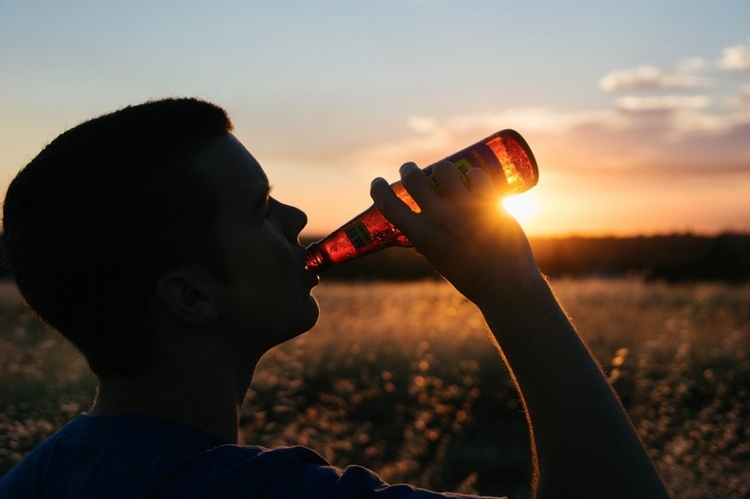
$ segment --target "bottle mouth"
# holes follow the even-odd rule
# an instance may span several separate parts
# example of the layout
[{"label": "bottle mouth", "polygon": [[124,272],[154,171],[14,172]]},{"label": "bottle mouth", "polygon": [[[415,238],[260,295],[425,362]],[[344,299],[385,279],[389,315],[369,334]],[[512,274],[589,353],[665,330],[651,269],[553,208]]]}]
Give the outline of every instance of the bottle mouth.
[{"label": "bottle mouth", "polygon": [[518,193],[525,191],[533,187],[538,183],[539,175],[538,166],[534,155],[530,147],[524,138],[515,130],[507,129],[502,132],[512,140],[506,140],[504,145],[506,149],[509,161],[503,163],[507,181],[511,188]]},{"label": "bottle mouth", "polygon": [[305,269],[310,270],[315,272],[319,272],[326,269],[325,260],[317,242],[313,242],[306,248],[307,252],[306,257]]}]

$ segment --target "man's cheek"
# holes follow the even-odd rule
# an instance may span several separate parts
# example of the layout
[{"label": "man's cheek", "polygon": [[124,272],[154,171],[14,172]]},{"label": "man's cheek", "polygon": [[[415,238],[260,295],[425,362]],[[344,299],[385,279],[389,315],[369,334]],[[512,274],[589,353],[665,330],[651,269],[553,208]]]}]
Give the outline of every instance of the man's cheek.
[{"label": "man's cheek", "polygon": [[233,302],[237,306],[254,304],[268,311],[272,310],[279,304],[285,285],[284,279],[285,273],[279,267],[278,255],[268,252],[257,252],[249,253],[245,261],[239,264],[244,279],[237,280],[233,295]]}]

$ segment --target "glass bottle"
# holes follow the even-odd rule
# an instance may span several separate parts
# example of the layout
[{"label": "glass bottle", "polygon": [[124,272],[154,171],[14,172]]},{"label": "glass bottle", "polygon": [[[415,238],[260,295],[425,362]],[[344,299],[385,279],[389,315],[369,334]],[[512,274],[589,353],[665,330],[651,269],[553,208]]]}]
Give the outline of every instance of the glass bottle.
[{"label": "glass bottle", "polygon": [[[507,129],[496,133],[446,158],[458,169],[462,176],[471,168],[478,167],[487,171],[502,197],[523,192],[534,186],[538,180],[538,170],[536,162],[528,145],[518,132]],[[369,208],[324,238],[307,247],[307,268],[318,272],[391,246],[412,246],[411,242],[383,216],[374,205]],[[415,211],[420,210],[400,181],[390,184],[395,194]],[[436,187],[436,184],[432,176],[432,165],[422,169]]]}]

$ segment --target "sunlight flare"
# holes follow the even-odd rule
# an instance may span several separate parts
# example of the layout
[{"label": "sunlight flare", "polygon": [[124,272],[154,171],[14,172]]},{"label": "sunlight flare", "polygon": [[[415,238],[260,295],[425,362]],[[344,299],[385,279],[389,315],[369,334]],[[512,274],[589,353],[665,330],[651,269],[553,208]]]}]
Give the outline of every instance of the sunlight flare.
[{"label": "sunlight flare", "polygon": [[534,192],[530,191],[499,200],[498,204],[500,209],[504,209],[508,212],[521,223],[528,222],[537,216],[541,210],[541,204]]}]

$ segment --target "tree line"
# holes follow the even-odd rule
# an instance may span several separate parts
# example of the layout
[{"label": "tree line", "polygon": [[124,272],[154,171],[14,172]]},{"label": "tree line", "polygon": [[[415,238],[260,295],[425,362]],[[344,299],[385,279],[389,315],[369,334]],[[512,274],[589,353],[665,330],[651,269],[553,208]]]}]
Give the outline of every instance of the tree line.
[{"label": "tree line", "polygon": [[[684,233],[650,236],[622,237],[534,237],[529,239],[540,269],[549,277],[581,277],[592,276],[613,277],[636,276],[649,281],[662,281],[672,283],[694,281],[718,281],[732,283],[750,282],[750,234],[730,232],[712,236]],[[339,280],[413,280],[438,277],[426,261],[411,248],[390,248],[326,271],[323,278]],[[3,251],[0,244],[0,278],[8,279],[9,275]],[[301,241],[306,245],[319,238],[307,237]]]},{"label": "tree line", "polygon": [[[718,281],[732,283],[750,282],[750,234],[726,232],[712,236],[683,233],[649,236],[621,237],[530,237],[532,249],[541,270],[550,277],[585,277],[592,276],[613,277],[636,276],[648,281],[662,281],[672,283],[694,281]],[[425,260],[411,248],[391,248],[326,271],[326,278],[341,280],[409,280],[437,277]],[[312,242],[313,237],[303,243]]]}]

